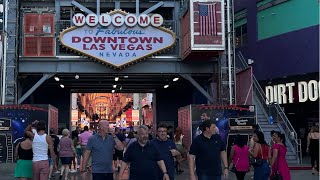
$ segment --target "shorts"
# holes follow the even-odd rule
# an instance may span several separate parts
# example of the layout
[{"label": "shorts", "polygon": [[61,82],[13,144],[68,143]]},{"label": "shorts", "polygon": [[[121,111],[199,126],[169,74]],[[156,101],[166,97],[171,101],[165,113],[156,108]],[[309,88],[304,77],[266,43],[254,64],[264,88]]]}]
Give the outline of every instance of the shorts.
[{"label": "shorts", "polygon": [[60,157],[61,163],[63,165],[68,165],[72,164],[72,161],[73,157]]},{"label": "shorts", "polygon": [[113,155],[113,160],[115,160],[120,159],[118,160],[123,160],[123,151],[118,151],[120,150],[115,149],[115,153]]}]

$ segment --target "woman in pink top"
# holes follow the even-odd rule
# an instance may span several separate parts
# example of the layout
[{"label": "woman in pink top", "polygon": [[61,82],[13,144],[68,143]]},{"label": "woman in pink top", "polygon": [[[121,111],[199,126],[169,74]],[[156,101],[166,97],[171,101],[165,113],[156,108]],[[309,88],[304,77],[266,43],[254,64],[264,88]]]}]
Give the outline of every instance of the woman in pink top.
[{"label": "woman in pink top", "polygon": [[60,174],[59,179],[61,180],[63,176],[63,172],[65,172],[65,180],[68,180],[69,166],[71,163],[75,153],[75,149],[73,145],[72,139],[69,136],[70,133],[68,129],[63,129],[62,134],[63,136],[60,141],[59,146],[60,147],[59,151],[59,155],[61,162],[62,165]]},{"label": "woman in pink top", "polygon": [[270,164],[272,168],[272,171],[271,176],[276,174],[274,173],[279,173],[282,177],[283,180],[289,180],[291,179],[289,170],[288,165],[285,158],[287,150],[286,146],[285,145],[285,135],[279,132],[275,132],[272,136],[272,138],[275,143],[272,145],[271,150],[271,155],[270,160],[271,158]]},{"label": "woman in pink top", "polygon": [[244,180],[244,178],[246,174],[249,169],[249,151],[248,153],[249,148],[246,144],[248,143],[245,140],[241,139],[239,135],[235,138],[234,144],[231,149],[229,158],[229,162],[233,162],[233,164],[235,167],[235,172],[237,179],[238,180]]}]

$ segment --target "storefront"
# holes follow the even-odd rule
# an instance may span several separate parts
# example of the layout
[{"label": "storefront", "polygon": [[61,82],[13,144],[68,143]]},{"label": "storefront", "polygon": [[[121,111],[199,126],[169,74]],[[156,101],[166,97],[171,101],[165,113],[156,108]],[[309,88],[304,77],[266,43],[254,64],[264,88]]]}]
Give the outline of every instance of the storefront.
[{"label": "storefront", "polygon": [[[308,74],[292,76],[283,78],[273,79],[269,81],[261,81],[261,85],[264,87],[267,98],[266,103],[278,103],[283,109],[289,120],[296,131],[298,136],[302,141],[302,147],[306,147],[306,139],[311,126],[315,125],[319,125],[319,102],[320,94],[319,90],[320,88],[319,77],[319,73],[312,73]],[[305,152],[306,148],[302,148],[304,154]]]}]

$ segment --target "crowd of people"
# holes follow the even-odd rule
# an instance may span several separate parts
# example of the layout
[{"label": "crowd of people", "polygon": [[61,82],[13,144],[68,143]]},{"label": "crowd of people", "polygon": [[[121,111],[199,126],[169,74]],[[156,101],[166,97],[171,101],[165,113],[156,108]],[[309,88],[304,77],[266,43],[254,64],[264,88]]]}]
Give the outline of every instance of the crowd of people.
[{"label": "crowd of people", "polygon": [[[79,171],[84,175],[90,171],[93,180],[106,180],[121,179],[127,169],[130,180],[173,180],[175,176],[184,172],[181,166],[181,161],[188,160],[190,180],[219,180],[223,177],[227,178],[230,170],[235,173],[238,180],[244,180],[247,172],[252,168],[254,169],[253,180],[266,180],[281,176],[282,180],[291,180],[290,173],[285,157],[287,151],[284,134],[276,131],[271,131],[272,141],[268,144],[265,140],[264,135],[260,130],[255,130],[249,142],[242,140],[239,135],[235,138],[227,159],[226,145],[217,132],[215,122],[208,120],[201,123],[201,133],[193,139],[189,152],[185,147],[181,128],[177,127],[175,133],[170,132],[170,128],[165,125],[159,125],[156,130],[156,134],[152,135],[150,127],[143,125],[139,126],[136,132],[131,131],[127,132],[115,127],[115,131],[110,130],[109,121],[99,121],[97,133],[92,133],[86,125],[82,131],[78,128],[71,133],[68,129],[63,129],[61,138],[59,139],[52,128],[50,132],[50,136],[45,133],[46,125],[43,121],[35,121],[25,129],[25,140],[18,144],[15,151],[15,156],[18,160],[15,170],[15,177],[22,179],[46,180],[54,177],[54,174],[59,173],[59,179],[68,180],[71,165],[74,165],[73,172]],[[315,173],[320,167],[313,162],[319,159],[319,150],[314,145],[319,142],[319,130],[315,127],[308,136],[308,150],[312,155],[312,164]]]}]

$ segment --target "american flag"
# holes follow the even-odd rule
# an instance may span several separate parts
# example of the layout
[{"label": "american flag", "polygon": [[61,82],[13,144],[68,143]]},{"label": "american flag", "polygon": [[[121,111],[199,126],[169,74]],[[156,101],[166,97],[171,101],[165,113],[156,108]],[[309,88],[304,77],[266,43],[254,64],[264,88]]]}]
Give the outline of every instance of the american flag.
[{"label": "american flag", "polygon": [[211,35],[217,36],[217,28],[216,9],[216,3],[213,4],[198,4],[199,12],[199,20],[200,32],[200,36]]}]

